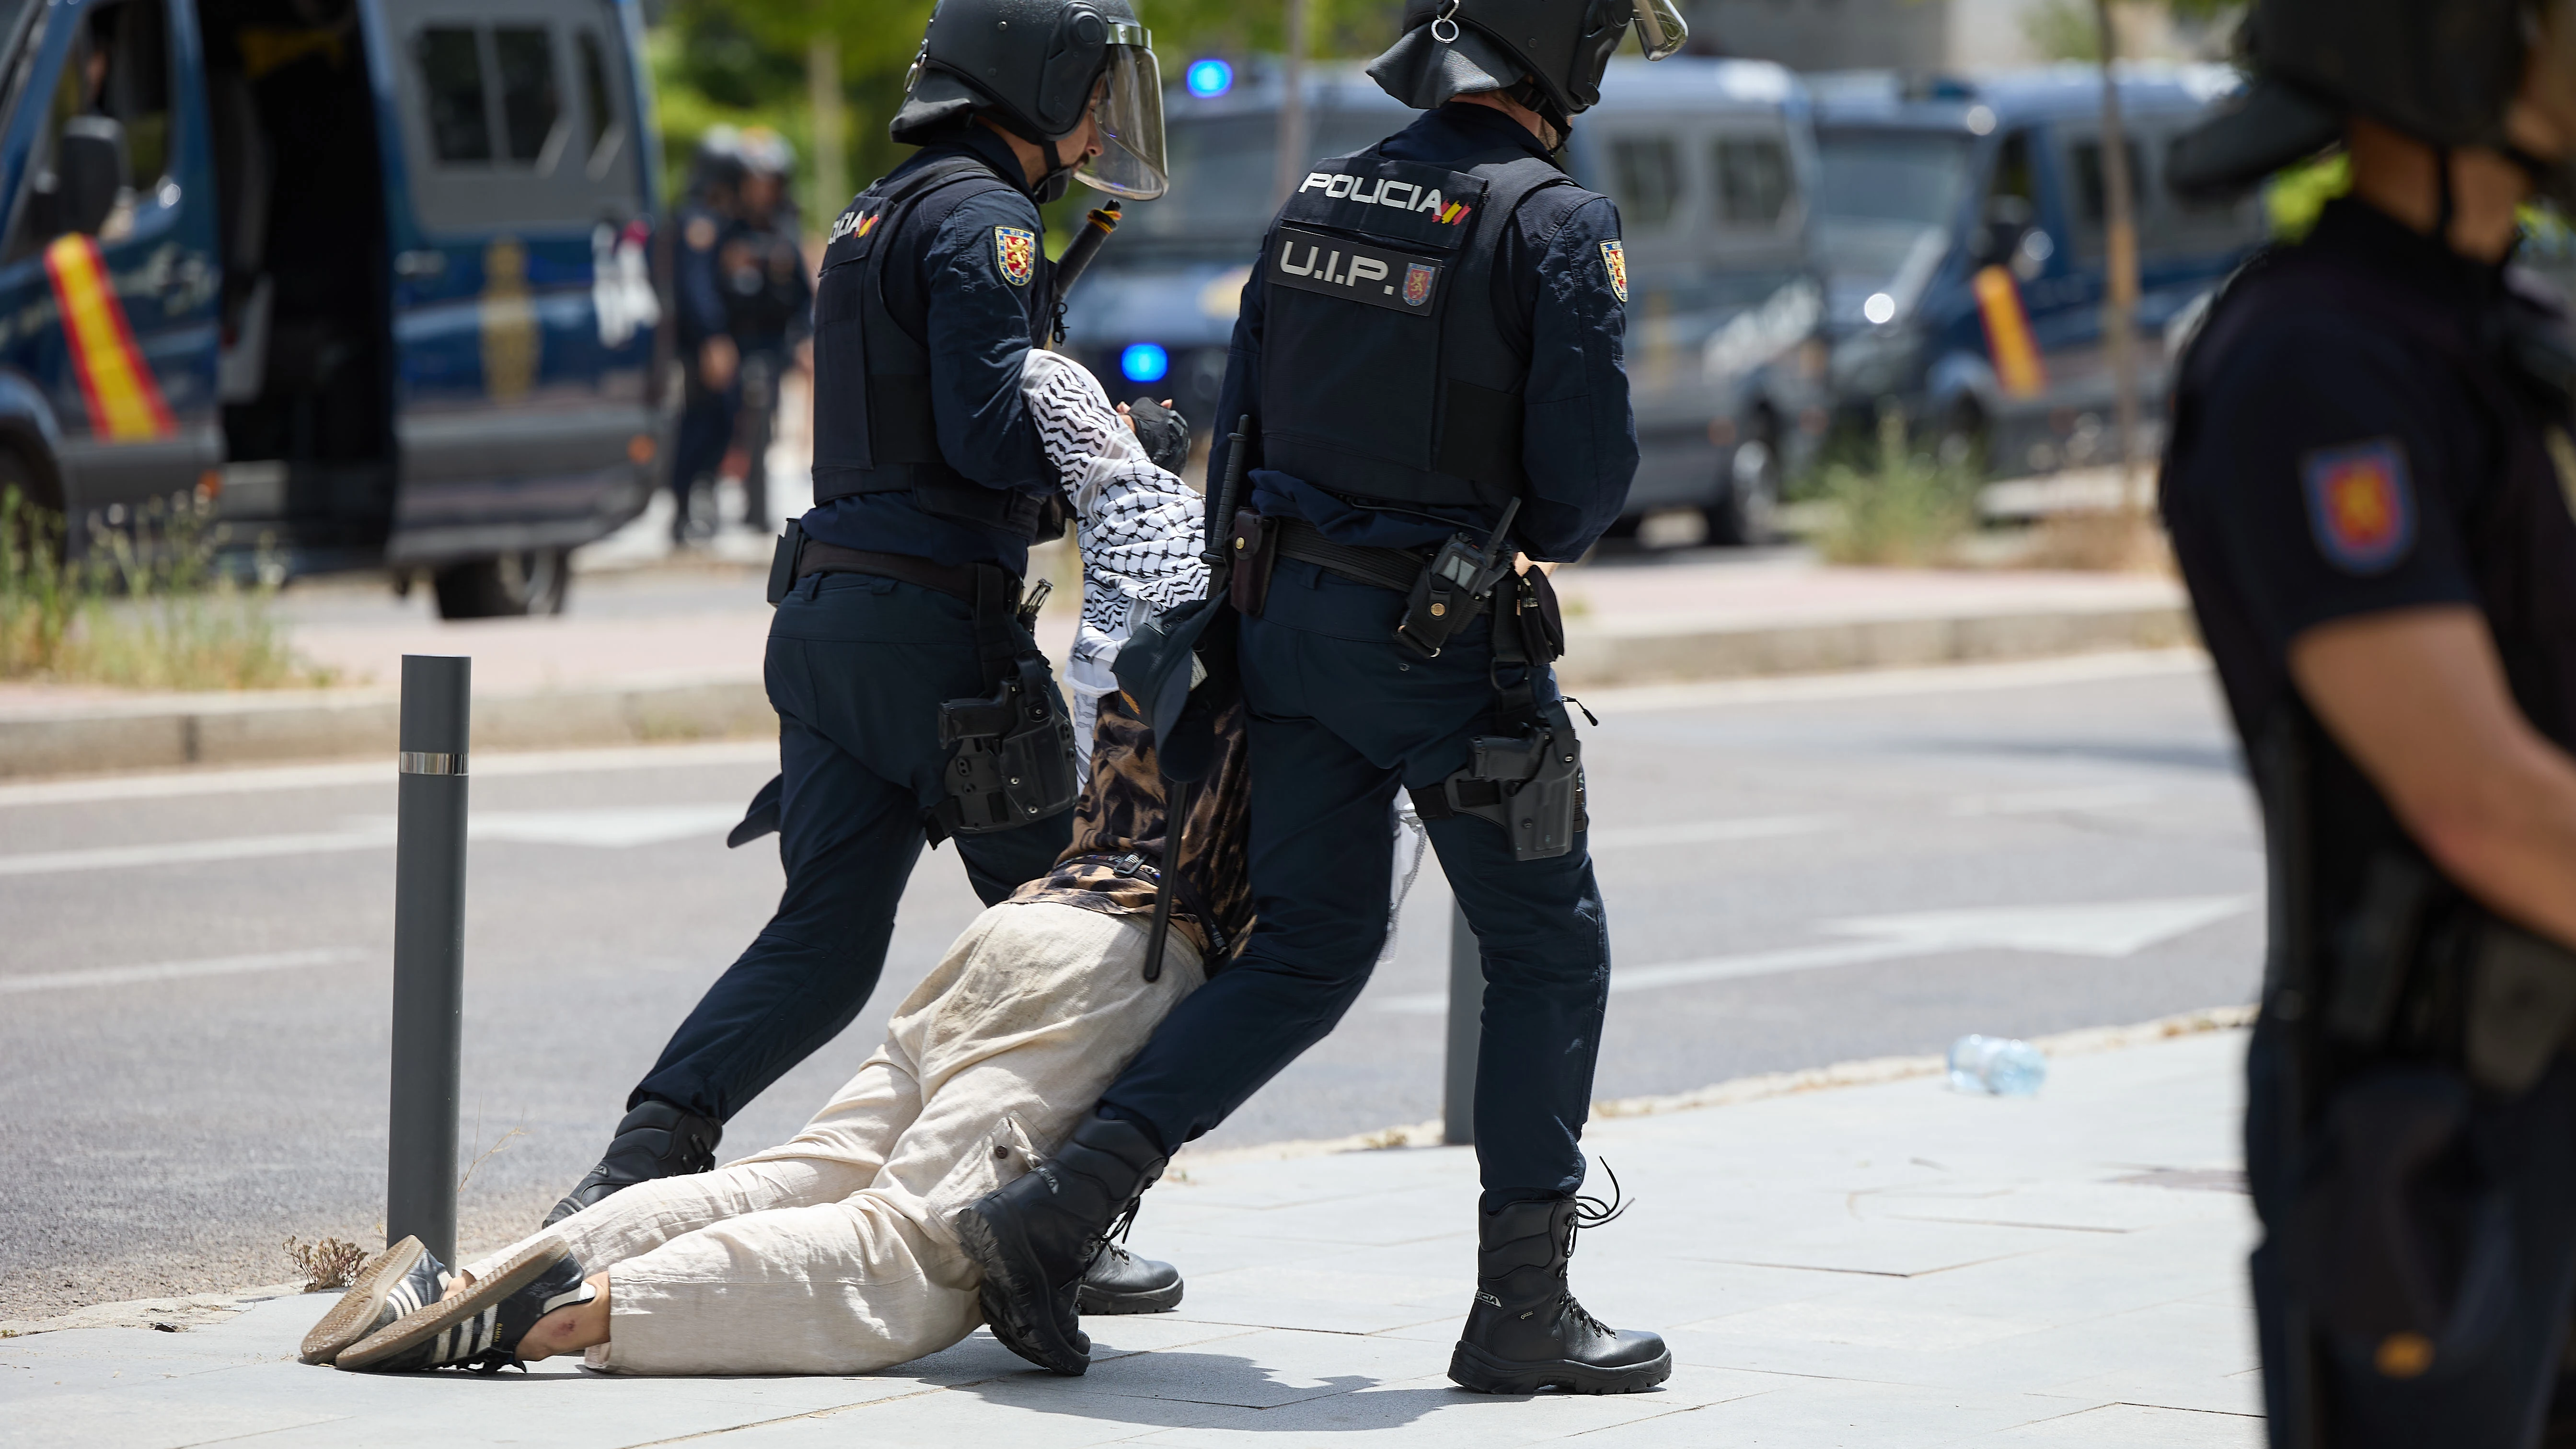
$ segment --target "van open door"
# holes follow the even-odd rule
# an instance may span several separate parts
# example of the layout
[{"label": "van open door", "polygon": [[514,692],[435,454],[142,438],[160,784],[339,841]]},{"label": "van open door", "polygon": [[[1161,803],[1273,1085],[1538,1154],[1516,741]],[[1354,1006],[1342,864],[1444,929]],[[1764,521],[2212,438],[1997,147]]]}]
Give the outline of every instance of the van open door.
[{"label": "van open door", "polygon": [[385,138],[395,349],[394,423],[400,460],[399,506],[388,558],[432,567],[445,614],[543,613],[561,606],[565,554],[628,521],[645,505],[656,432],[646,390],[658,310],[649,276],[648,158],[623,11],[604,0],[371,0],[393,82],[397,133]]}]

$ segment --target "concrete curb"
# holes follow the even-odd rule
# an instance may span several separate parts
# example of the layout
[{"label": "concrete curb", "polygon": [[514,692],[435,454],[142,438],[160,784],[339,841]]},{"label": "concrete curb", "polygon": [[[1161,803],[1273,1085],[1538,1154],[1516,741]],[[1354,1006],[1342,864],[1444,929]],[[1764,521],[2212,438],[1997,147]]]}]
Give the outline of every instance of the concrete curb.
[{"label": "concrete curb", "polygon": [[[2185,645],[2196,639],[2188,608],[2176,603],[1745,624],[1688,619],[1606,623],[1572,619],[1560,679],[1577,688],[2022,659]],[[397,744],[398,694],[388,689],[261,695],[165,696],[0,708],[0,778],[293,761],[390,754]],[[477,751],[551,749],[773,735],[777,722],[757,678],[674,677],[606,685],[477,694],[471,733]]]}]

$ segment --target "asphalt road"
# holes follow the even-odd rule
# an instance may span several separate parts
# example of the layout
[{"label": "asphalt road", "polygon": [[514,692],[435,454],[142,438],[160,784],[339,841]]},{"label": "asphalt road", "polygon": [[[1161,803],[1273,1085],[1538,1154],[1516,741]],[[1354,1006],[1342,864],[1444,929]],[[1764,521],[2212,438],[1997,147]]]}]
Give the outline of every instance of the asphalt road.
[{"label": "asphalt road", "polygon": [[[1601,695],[1587,745],[1597,853],[1618,963],[1596,1094],[1605,1098],[1680,1091],[1750,1073],[1940,1048],[1963,1031],[2029,1035],[2250,1000],[2260,972],[2260,838],[2210,676],[2198,657],[2180,654]],[[381,1212],[391,930],[393,774],[372,763],[193,777],[0,786],[0,1320],[96,1302],[278,1281],[287,1236],[373,1239]],[[772,767],[759,745],[727,744],[475,761],[465,1049],[466,1239],[493,1243],[522,1231],[589,1162],[667,1033],[764,920],[780,883],[774,853],[723,848],[721,831]],[[1341,1027],[1207,1140],[1212,1147],[1339,1135],[1438,1116],[1449,906],[1435,868],[1407,907],[1399,948]],[[854,1027],[747,1109],[728,1131],[728,1156],[783,1139],[873,1047],[887,1013],[977,909],[951,851],[924,855],[910,883],[883,986]],[[1653,1163],[1619,1163],[1631,1189],[1653,1190]],[[1151,1251],[1150,1206],[1135,1242]]]}]

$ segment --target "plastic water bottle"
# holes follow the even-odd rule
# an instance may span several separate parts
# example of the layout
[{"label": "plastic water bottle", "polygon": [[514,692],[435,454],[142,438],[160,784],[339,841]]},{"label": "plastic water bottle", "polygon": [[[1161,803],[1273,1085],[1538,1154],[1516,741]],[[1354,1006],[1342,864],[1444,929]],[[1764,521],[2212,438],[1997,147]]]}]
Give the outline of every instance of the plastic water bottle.
[{"label": "plastic water bottle", "polygon": [[1947,1059],[1949,1085],[1957,1091],[2004,1096],[2034,1096],[2046,1078],[2047,1064],[2043,1053],[2026,1041],[1971,1034],[1959,1038],[1950,1048]]}]

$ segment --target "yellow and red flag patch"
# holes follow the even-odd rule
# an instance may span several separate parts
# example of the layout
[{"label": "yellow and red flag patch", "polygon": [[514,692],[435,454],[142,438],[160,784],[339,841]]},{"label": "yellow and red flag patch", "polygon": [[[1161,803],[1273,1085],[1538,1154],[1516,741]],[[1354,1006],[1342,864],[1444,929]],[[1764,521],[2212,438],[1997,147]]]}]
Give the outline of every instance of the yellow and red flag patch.
[{"label": "yellow and red flag patch", "polygon": [[116,295],[94,238],[71,232],[52,241],[44,253],[46,270],[63,319],[65,334],[94,435],[105,442],[141,441],[172,436],[178,430],[154,375],[140,351],[126,314]]},{"label": "yellow and red flag patch", "polygon": [[994,228],[999,272],[1004,280],[1012,286],[1026,286],[1033,276],[1037,252],[1037,239],[1034,233],[1025,229],[998,226]]},{"label": "yellow and red flag patch", "polygon": [[2394,438],[2379,439],[2310,453],[2301,462],[2313,536],[2328,560],[2348,573],[2365,574],[2381,573],[2399,561],[2411,547],[2416,527],[2416,511],[2403,450]]},{"label": "yellow and red flag patch", "polygon": [[1625,266],[1623,245],[1620,240],[1613,239],[1600,242],[1600,249],[1610,284],[1619,302],[1624,305],[1628,299],[1627,271]]}]

